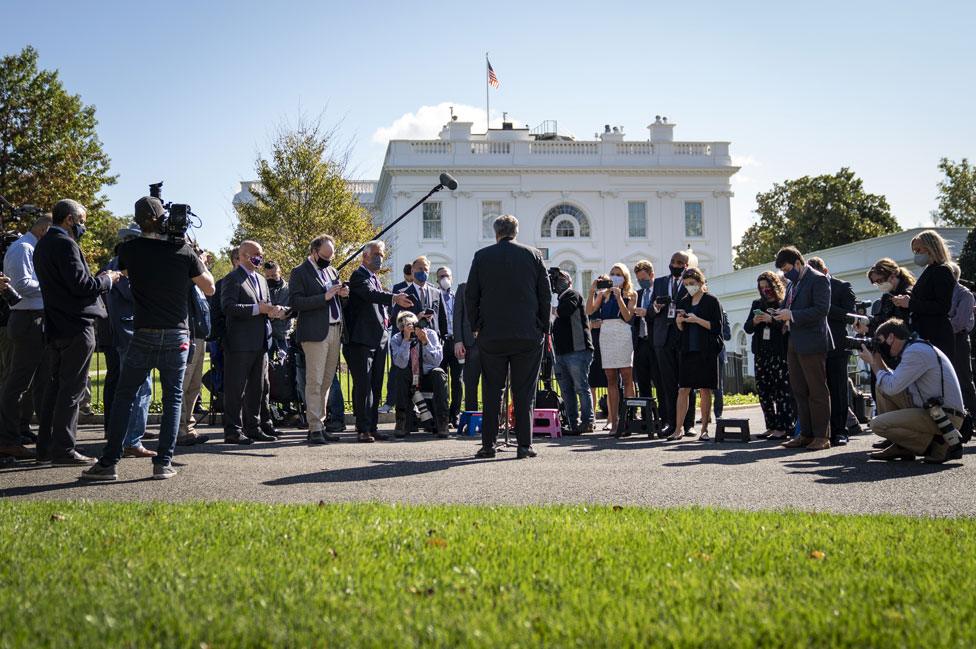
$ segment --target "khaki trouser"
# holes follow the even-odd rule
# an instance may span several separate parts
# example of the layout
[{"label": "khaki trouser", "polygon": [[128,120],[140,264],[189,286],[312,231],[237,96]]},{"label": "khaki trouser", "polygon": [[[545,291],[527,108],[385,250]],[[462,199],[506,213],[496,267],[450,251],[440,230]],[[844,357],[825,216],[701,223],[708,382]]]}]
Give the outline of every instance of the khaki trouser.
[{"label": "khaki trouser", "polygon": [[[894,395],[887,395],[877,389],[876,394],[879,415],[873,418],[870,423],[872,432],[918,455],[924,455],[934,438],[941,433],[933,420],[925,409],[914,407],[908,394],[904,391]],[[962,425],[962,418],[950,414],[949,418],[957,429]]]},{"label": "khaki trouser", "polygon": [[188,360],[183,379],[183,396],[179,431],[179,435],[183,436],[194,432],[196,421],[193,415],[194,406],[201,393],[202,385],[203,366],[206,353],[206,341],[202,339],[194,339],[193,355]]},{"label": "khaki trouser", "polygon": [[303,342],[302,346],[305,357],[305,386],[306,414],[310,432],[322,430],[322,422],[325,418],[330,389],[338,368],[341,344],[342,325],[331,326],[326,340],[318,342]]}]

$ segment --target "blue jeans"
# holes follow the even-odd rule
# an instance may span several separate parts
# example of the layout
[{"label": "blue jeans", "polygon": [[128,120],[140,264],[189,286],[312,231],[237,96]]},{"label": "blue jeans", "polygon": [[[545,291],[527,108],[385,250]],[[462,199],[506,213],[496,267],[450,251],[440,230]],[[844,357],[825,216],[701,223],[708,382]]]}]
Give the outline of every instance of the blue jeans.
[{"label": "blue jeans", "polygon": [[[127,431],[124,443],[125,448],[137,447],[141,445],[141,441],[145,433],[148,417],[148,412],[152,394],[152,383],[151,376],[147,376],[145,381],[140,387],[135,397],[127,425]],[[131,335],[121,338],[119,346],[115,350],[119,358],[120,368],[124,367],[126,363],[125,356],[131,341]]]},{"label": "blue jeans", "polygon": [[[593,406],[588,379],[589,370],[593,357],[593,350],[583,350],[565,354],[555,355],[555,363],[554,368],[564,402],[566,415],[571,428],[578,429],[580,424],[585,425],[594,421]],[[582,411],[581,423],[577,421],[577,396],[580,403]]]},{"label": "blue jeans", "polygon": [[113,467],[122,457],[127,425],[139,390],[154,368],[158,370],[162,393],[163,407],[157,456],[153,460],[154,464],[165,466],[171,462],[175,447],[182,405],[182,383],[187,361],[190,342],[188,331],[175,329],[140,329],[135,331],[125,357],[125,362],[121,371],[112,408],[109,426],[109,439],[99,464]]}]

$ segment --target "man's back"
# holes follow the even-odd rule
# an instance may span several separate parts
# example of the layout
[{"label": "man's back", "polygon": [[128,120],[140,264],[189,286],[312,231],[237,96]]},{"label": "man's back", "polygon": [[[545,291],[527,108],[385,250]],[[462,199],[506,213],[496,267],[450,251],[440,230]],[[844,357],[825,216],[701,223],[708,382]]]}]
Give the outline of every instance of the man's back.
[{"label": "man's back", "polygon": [[187,244],[146,237],[140,237],[119,245],[118,269],[128,271],[133,307],[135,329],[177,329],[188,330],[188,295],[193,279],[207,271],[202,263]]},{"label": "man's back", "polygon": [[474,257],[465,292],[466,305],[473,330],[477,331],[480,339],[491,341],[507,341],[540,340],[549,330],[549,321],[551,289],[541,256],[538,250],[509,239],[504,240],[478,251]]},{"label": "man's back", "polygon": [[34,265],[41,288],[45,310],[46,335],[50,338],[70,337],[79,333],[92,324],[95,318],[103,318],[107,315],[100,296],[111,288],[112,282],[108,276],[93,277],[89,271],[79,247],[61,228],[52,227],[36,246],[34,256]]}]

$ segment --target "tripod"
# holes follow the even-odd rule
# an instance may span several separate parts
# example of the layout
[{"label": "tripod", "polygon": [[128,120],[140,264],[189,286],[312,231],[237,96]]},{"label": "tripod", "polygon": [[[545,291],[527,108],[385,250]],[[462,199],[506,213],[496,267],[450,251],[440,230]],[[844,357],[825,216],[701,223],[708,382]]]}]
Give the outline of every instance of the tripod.
[{"label": "tripod", "polygon": [[511,418],[509,413],[510,397],[511,370],[509,369],[507,374],[502,403],[502,412],[499,417],[499,433],[504,428],[504,441],[500,441],[496,435],[495,448],[496,450],[504,448],[517,447],[517,442],[513,443],[511,439],[512,425]]}]

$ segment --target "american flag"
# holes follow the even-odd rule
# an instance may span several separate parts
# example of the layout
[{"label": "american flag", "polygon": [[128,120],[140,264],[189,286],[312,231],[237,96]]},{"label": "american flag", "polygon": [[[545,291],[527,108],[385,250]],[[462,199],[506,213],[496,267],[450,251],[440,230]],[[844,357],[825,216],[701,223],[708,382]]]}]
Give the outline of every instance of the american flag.
[{"label": "american flag", "polygon": [[499,89],[499,82],[497,77],[489,61],[488,62],[486,58],[488,70],[488,84],[495,89]]}]

